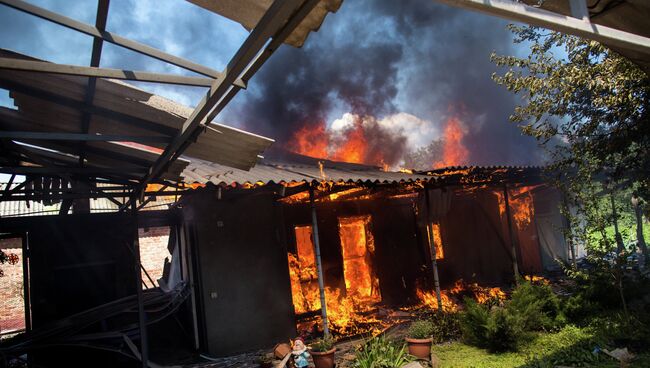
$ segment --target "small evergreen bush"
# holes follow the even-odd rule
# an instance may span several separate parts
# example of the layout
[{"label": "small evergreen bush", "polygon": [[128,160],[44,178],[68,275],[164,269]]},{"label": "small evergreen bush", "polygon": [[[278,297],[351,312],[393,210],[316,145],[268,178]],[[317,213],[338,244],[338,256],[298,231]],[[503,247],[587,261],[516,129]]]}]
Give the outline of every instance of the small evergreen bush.
[{"label": "small evergreen bush", "polygon": [[522,280],[512,293],[510,302],[508,301],[506,307],[509,314],[518,316],[521,320],[523,324],[523,328],[527,331],[551,330],[560,327],[564,324],[564,317],[561,312],[560,304],[560,300],[548,285],[542,284],[535,284]]},{"label": "small evergreen bush", "polygon": [[485,331],[486,331],[485,339],[484,343],[490,351],[497,352],[512,351],[516,350],[519,342],[523,336],[523,321],[518,314],[513,314],[505,308],[499,307],[493,307],[490,312]]},{"label": "small evergreen bush", "polygon": [[463,339],[468,343],[475,346],[486,347],[487,326],[490,315],[489,311],[486,306],[480,304],[469,298],[465,298],[465,312],[461,314],[460,326]]}]

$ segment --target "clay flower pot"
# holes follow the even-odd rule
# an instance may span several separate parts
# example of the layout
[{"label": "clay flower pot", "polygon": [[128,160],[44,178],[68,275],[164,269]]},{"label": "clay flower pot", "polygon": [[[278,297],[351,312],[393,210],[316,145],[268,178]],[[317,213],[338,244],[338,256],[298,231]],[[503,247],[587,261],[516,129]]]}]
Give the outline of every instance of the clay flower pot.
[{"label": "clay flower pot", "polygon": [[433,340],[432,338],[424,339],[416,339],[407,337],[405,339],[408,345],[408,350],[410,354],[420,359],[430,359],[431,349],[431,345]]},{"label": "clay flower pot", "polygon": [[336,348],[331,349],[323,352],[311,351],[310,353],[312,357],[314,364],[316,368],[334,368],[334,355]]}]

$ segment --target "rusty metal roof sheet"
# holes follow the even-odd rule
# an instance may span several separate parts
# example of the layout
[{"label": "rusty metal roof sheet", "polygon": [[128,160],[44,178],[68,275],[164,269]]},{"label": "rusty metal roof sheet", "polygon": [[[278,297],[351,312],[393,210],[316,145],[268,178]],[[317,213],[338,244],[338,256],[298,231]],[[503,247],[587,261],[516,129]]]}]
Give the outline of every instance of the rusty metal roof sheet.
[{"label": "rusty metal roof sheet", "polygon": [[334,182],[376,183],[384,184],[406,182],[412,182],[431,179],[431,176],[423,174],[413,174],[406,172],[397,172],[383,171],[380,167],[367,165],[339,162],[323,159],[314,158],[293,153],[272,147],[259,163],[248,171],[236,169],[217,164],[197,160],[193,160],[183,172],[184,181],[191,183],[210,183],[218,185],[235,185],[304,182],[319,182],[323,180]]}]

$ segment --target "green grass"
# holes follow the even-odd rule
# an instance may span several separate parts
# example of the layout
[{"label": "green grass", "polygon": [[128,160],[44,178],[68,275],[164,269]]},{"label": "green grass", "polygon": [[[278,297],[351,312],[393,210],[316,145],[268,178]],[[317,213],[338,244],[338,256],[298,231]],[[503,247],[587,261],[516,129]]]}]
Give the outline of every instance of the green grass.
[{"label": "green grass", "polygon": [[[599,357],[594,356],[591,351],[598,345],[593,335],[587,329],[583,329],[572,326],[567,326],[558,332],[550,333],[541,333],[530,335],[527,341],[523,341],[517,352],[511,352],[496,354],[487,352],[485,349],[481,349],[458,342],[434,345],[432,349],[441,362],[440,366],[453,368],[470,367],[478,368],[487,367],[553,367],[557,365],[599,367],[619,367],[619,363],[601,352]],[[646,353],[637,357],[629,367],[650,367],[650,353]]]}]

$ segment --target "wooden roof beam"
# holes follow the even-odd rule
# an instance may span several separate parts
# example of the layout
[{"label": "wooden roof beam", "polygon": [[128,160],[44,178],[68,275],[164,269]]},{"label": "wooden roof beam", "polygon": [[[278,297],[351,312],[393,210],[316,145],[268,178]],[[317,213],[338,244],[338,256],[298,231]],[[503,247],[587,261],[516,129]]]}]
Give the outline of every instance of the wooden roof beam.
[{"label": "wooden roof beam", "polygon": [[169,142],[170,138],[162,136],[140,136],[118,135],[105,135],[74,133],[48,132],[16,131],[0,131],[0,139],[33,140],[52,140],[75,141],[106,141],[129,142],[145,143],[158,142]]},{"label": "wooden roof beam", "polygon": [[[222,77],[222,73],[197,63],[175,56],[154,48],[131,40],[118,35],[55,13],[20,0],[0,0],[0,3],[15,9],[35,16],[105,41],[151,57],[202,75],[213,78],[218,79]],[[234,83],[242,88],[246,88],[245,82],[235,79]]]},{"label": "wooden roof beam", "polygon": [[40,61],[25,60],[10,58],[0,58],[0,69],[4,69],[20,71],[77,76],[100,78],[108,78],[122,80],[128,80],[140,82],[148,82],[179,85],[205,87],[210,87],[214,79],[211,78],[175,75],[149,72],[106,68],[77,66],[76,65],[58,64]]}]

